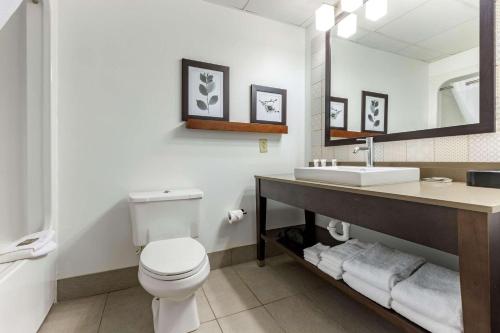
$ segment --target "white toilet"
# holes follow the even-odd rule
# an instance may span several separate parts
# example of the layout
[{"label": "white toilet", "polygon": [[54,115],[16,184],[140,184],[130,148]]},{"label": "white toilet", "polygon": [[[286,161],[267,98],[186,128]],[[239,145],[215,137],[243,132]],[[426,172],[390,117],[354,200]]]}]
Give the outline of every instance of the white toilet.
[{"label": "white toilet", "polygon": [[133,241],[136,246],[145,246],[140,255],[139,274],[139,280],[144,289],[154,296],[152,307],[155,333],[181,333],[190,332],[198,329],[200,325],[197,306],[194,293],[201,287],[208,277],[210,270],[210,266],[205,248],[198,241],[192,238],[198,236],[198,226],[200,218],[200,203],[203,193],[199,190],[180,190],[134,193],[129,194],[129,205],[131,214]]}]

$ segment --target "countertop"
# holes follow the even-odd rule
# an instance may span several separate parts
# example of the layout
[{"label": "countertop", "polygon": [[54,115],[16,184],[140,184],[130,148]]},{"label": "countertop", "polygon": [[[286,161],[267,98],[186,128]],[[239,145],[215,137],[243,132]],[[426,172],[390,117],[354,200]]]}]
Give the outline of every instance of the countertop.
[{"label": "countertop", "polygon": [[296,180],[293,174],[287,174],[285,175],[257,175],[256,178],[274,181],[333,190],[374,196],[440,206],[487,213],[496,213],[500,212],[500,189],[467,186],[465,182],[444,183],[414,182],[396,184],[361,187],[357,187],[299,180]]}]

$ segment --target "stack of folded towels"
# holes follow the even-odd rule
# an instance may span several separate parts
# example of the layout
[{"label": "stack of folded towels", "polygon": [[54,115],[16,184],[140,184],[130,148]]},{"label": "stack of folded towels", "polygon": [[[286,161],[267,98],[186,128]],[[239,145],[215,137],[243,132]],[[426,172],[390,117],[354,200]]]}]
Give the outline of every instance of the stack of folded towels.
[{"label": "stack of folded towels", "polygon": [[53,240],[55,233],[53,230],[46,230],[25,236],[12,243],[0,247],[0,264],[25,259],[30,259],[40,257],[48,254],[56,249],[57,245]]},{"label": "stack of folded towels", "polygon": [[345,272],[342,277],[349,286],[374,301],[387,308],[390,308],[391,302],[391,291],[394,286],[401,281],[407,278],[421,266],[425,263],[424,259],[420,257],[404,253],[394,249],[389,248],[379,243],[376,243],[349,260],[345,261],[342,268]]},{"label": "stack of folded towels", "polygon": [[342,267],[344,262],[353,258],[364,250],[373,245],[374,244],[365,243],[360,241],[356,239],[352,239],[342,244],[334,247],[320,253],[320,261],[318,265],[319,269],[331,276],[337,280],[341,280],[343,273]]},{"label": "stack of folded towels", "polygon": [[317,266],[320,260],[320,253],[329,249],[331,247],[321,244],[323,243],[317,243],[317,244],[311,247],[304,249],[304,259],[314,265]]},{"label": "stack of folded towels", "polygon": [[390,306],[398,313],[428,330],[434,333],[456,333],[463,332],[463,321],[460,288],[459,273],[428,263],[423,266],[409,278],[395,286],[391,293],[393,299]]}]

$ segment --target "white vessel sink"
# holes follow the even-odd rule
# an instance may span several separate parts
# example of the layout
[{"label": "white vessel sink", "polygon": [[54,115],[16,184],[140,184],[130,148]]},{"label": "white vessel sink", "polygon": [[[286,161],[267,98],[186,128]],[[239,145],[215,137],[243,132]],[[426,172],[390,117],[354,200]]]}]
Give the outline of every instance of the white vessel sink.
[{"label": "white vessel sink", "polygon": [[411,182],[420,180],[420,172],[419,168],[391,167],[369,167],[347,166],[337,166],[335,167],[318,167],[296,168],[294,172],[296,180],[306,180],[333,184],[353,186],[366,186],[392,184]]}]

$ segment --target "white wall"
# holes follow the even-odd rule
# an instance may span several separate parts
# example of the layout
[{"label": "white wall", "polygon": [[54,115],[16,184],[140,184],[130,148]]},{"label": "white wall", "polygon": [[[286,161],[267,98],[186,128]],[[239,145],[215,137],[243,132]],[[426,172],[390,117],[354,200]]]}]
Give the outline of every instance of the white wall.
[{"label": "white wall", "polygon": [[[197,0],[172,1],[154,0],[137,1],[109,0],[59,0],[58,22],[59,136],[59,278],[63,278],[135,265],[137,260],[132,243],[127,200],[127,192],[178,187],[198,187],[206,193],[202,205],[203,218],[200,230],[200,239],[209,252],[255,243],[254,206],[254,174],[290,173],[294,166],[304,165],[305,77],[305,31],[301,29]],[[255,83],[288,89],[288,115],[289,135],[276,135],[210,132],[186,129],[180,119],[181,105],[181,70],[180,61],[182,57],[231,66],[231,84],[230,119],[236,121],[249,122],[250,84]],[[225,211],[241,206],[252,213],[242,224],[230,226],[224,222]],[[278,207],[279,215],[283,221],[295,223],[300,214]],[[269,138],[269,154],[259,154],[258,138]]]},{"label": "white wall", "polygon": [[428,104],[428,64],[420,61],[364,46],[339,38],[333,38],[332,45],[332,96],[345,98],[349,99],[348,112],[348,130],[361,131],[361,115],[362,103],[361,92],[365,90],[389,95],[389,116],[388,129],[389,133],[400,132],[427,128],[427,115],[424,111]]},{"label": "white wall", "polygon": [[0,160],[0,241],[11,241],[19,237],[25,232],[26,210],[25,200],[26,170],[26,11],[25,6],[21,6],[0,31]]}]

